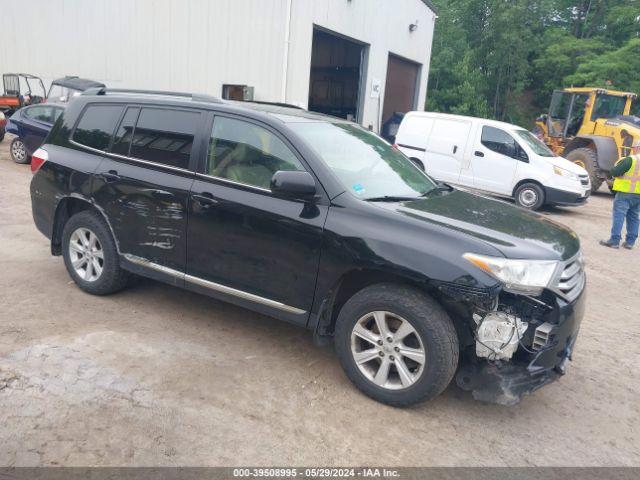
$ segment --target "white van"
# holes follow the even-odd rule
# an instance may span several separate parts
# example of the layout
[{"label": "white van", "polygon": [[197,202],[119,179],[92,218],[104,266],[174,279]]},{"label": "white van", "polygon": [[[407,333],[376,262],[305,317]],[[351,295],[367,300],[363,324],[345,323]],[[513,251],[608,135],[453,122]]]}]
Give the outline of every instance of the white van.
[{"label": "white van", "polygon": [[535,210],[545,204],[568,205],[584,204],[590,194],[591,188],[588,171],[564,158],[558,157],[530,132],[518,126],[501,122],[477,118],[427,112],[408,112],[402,121],[395,140],[397,147],[436,180],[485,192],[494,195],[514,198],[517,204],[525,208]]}]

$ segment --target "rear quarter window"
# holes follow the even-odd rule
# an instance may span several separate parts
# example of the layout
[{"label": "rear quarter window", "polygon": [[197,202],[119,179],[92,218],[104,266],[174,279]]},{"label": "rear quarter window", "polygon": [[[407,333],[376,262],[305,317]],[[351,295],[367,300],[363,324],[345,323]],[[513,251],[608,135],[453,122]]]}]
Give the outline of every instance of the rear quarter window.
[{"label": "rear quarter window", "polygon": [[121,105],[89,105],[83,112],[75,129],[72,138],[73,141],[79,144],[99,150],[105,150],[109,147],[110,140],[124,107]]}]

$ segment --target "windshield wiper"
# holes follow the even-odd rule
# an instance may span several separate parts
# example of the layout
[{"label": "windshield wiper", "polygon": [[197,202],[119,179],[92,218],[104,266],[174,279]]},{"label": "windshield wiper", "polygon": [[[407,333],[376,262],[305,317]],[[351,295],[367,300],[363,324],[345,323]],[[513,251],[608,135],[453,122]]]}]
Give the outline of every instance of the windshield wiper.
[{"label": "windshield wiper", "polygon": [[393,202],[412,201],[417,199],[421,197],[398,196],[385,195],[387,196],[373,197],[364,199],[365,201],[374,202]]},{"label": "windshield wiper", "polygon": [[421,194],[421,197],[426,197],[431,195],[432,194],[440,192],[450,192],[454,190],[454,188],[450,185],[446,183],[442,182],[437,182],[435,187]]}]

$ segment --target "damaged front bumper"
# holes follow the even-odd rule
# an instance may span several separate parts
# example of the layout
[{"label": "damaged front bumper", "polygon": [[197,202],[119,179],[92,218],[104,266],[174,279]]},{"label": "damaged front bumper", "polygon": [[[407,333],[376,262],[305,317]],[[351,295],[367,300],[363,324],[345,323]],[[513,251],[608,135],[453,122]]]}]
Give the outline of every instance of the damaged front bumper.
[{"label": "damaged front bumper", "polygon": [[571,302],[567,302],[557,295],[550,314],[553,318],[553,334],[548,344],[536,351],[521,347],[515,356],[509,361],[488,361],[474,357],[461,366],[455,378],[459,388],[473,392],[473,397],[477,400],[505,405],[513,405],[518,403],[524,395],[530,394],[536,390],[557,379],[565,373],[567,363],[571,358],[583,315],[586,299],[586,288]]}]

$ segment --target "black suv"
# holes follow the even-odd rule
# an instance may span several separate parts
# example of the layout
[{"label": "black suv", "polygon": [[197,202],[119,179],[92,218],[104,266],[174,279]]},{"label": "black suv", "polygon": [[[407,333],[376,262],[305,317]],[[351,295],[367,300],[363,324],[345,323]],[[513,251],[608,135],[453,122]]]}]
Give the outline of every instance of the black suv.
[{"label": "black suv", "polygon": [[94,89],[73,100],[53,128],[44,146],[33,155],[31,193],[34,219],[38,229],[50,239],[52,254],[62,255],[70,275],[80,288],[92,294],[110,294],[123,288],[132,272],[218,298],[311,329],[320,345],[332,339],[345,372],[358,388],[378,401],[401,406],[436,397],[456,375],[457,384],[480,400],[511,404],[564,373],[583,316],[585,276],[579,242],[574,232],[537,214],[433,181],[397,150],[371,132],[344,120],[275,105],[223,102],[214,98],[185,94]]}]

